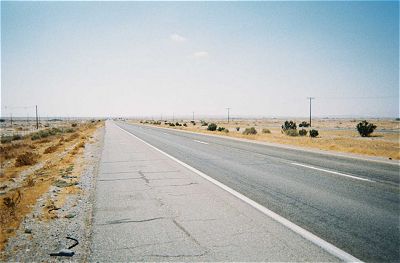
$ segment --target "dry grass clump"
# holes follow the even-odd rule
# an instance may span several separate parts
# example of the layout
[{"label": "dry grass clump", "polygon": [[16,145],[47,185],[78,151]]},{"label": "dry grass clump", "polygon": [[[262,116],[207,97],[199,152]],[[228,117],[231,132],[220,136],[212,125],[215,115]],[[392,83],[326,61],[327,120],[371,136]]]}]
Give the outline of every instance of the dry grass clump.
[{"label": "dry grass clump", "polygon": [[66,139],[64,140],[67,142],[69,142],[75,139],[79,138],[79,133],[74,133],[71,135]]},{"label": "dry grass clump", "polygon": [[47,154],[55,152],[58,148],[58,145],[54,145],[50,146],[44,150],[44,154]]},{"label": "dry grass clump", "polygon": [[16,158],[15,165],[17,167],[23,166],[36,164],[39,158],[39,155],[35,153],[31,152],[25,152],[25,153],[20,155]]},{"label": "dry grass clump", "polygon": [[15,216],[15,212],[18,204],[20,203],[22,195],[20,191],[21,190],[17,190],[11,193],[7,196],[3,198],[2,203],[3,203],[0,216],[0,220],[2,221],[10,217],[11,215],[11,217]]}]

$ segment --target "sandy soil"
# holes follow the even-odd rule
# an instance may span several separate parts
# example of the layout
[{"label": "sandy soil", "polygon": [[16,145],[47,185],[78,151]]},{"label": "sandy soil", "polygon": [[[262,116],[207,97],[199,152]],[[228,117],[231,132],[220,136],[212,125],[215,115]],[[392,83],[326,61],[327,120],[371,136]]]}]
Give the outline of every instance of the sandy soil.
[{"label": "sandy soil", "polygon": [[[204,120],[208,123],[214,123],[229,130],[229,132],[207,131],[207,126],[202,126],[198,120],[194,126],[189,120],[179,120],[180,125],[186,123],[187,127],[182,126],[176,127],[167,126],[164,121],[158,126],[167,128],[180,129],[203,133],[215,134],[223,136],[227,136],[268,142],[282,144],[292,145],[301,147],[362,155],[381,157],[389,159],[400,159],[400,122],[395,120],[379,119],[371,119],[366,121],[374,123],[377,127],[374,133],[369,137],[361,137],[356,130],[356,125],[362,120],[350,119],[316,119],[312,121],[312,129],[317,129],[320,135],[316,138],[311,138],[308,136],[301,136],[293,137],[285,135],[281,131],[281,126],[286,119],[238,119],[228,122],[225,120]],[[259,132],[255,135],[242,135],[245,128],[253,127]],[[128,122],[145,124],[145,120],[128,120]],[[303,121],[309,121],[305,119],[293,119],[298,125]],[[262,129],[268,129],[271,133],[262,133]],[[146,125],[153,125],[150,120]],[[310,128],[305,129],[310,131]]]},{"label": "sandy soil", "polygon": [[[21,140],[1,145],[0,157],[2,162],[0,181],[0,246],[1,256],[3,260],[11,256],[21,247],[15,244],[11,251],[4,251],[8,241],[18,233],[20,238],[21,232],[27,237],[34,238],[30,229],[22,229],[28,217],[38,223],[43,222],[49,222],[61,217],[60,213],[70,197],[80,195],[83,190],[80,186],[81,176],[87,168],[87,164],[83,160],[85,149],[96,141],[93,137],[96,131],[103,126],[103,122],[90,123],[86,122],[76,126],[72,131],[52,135],[43,139],[33,140],[28,136]],[[27,153],[35,156],[33,164],[17,166],[18,157]],[[18,261],[23,259],[13,258]]]}]

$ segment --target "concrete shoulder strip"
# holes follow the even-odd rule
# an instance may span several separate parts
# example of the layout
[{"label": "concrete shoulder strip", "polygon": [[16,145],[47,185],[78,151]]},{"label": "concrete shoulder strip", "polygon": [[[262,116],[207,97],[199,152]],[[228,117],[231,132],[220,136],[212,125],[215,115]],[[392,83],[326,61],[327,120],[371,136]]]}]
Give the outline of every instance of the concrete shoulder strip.
[{"label": "concrete shoulder strip", "polygon": [[161,153],[197,174],[207,180],[240,199],[271,218],[280,223],[301,236],[306,239],[333,255],[346,262],[362,262],[362,261],[337,247],[295,224],[247,197],[234,190],[200,171],[185,163],[168,154],[145,141],[139,138],[133,134],[127,131],[116,125],[118,128],[157,151]]}]

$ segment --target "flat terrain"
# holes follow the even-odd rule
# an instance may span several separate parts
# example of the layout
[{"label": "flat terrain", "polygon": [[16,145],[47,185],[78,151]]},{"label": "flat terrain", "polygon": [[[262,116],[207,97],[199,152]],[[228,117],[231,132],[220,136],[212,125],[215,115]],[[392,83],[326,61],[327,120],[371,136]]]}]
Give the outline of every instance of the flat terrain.
[{"label": "flat terrain", "polygon": [[124,131],[111,122],[107,122],[104,145],[97,182],[91,249],[92,253],[89,261],[144,261],[148,262],[161,261],[165,262],[176,261],[182,262],[203,261],[217,262],[222,261],[234,262],[239,261],[267,261],[298,262],[307,261],[330,262],[339,260],[324,250],[270,218],[236,197],[220,188]]},{"label": "flat terrain", "polygon": [[399,204],[399,167],[397,163],[392,164],[282,148],[250,143],[203,135],[139,125],[131,125],[120,122],[121,127],[154,146],[199,170],[324,239],[356,257],[366,261],[377,262],[399,261],[400,240],[398,219],[400,215]]},{"label": "flat terrain", "polygon": [[[192,125],[189,120],[177,120],[181,124],[186,123],[187,127],[181,126],[172,127],[162,122],[157,126],[219,135],[282,144],[292,145],[301,147],[361,155],[381,157],[388,159],[400,159],[400,122],[395,120],[375,119],[370,119],[367,121],[373,123],[378,126],[374,133],[369,137],[361,137],[356,130],[356,124],[363,120],[347,119],[316,119],[312,121],[312,129],[317,129],[320,135],[316,138],[296,136],[298,137],[292,137],[281,133],[281,126],[287,119],[239,119],[231,120],[229,123],[225,120],[213,119],[215,120],[207,120],[207,123],[214,123],[229,130],[229,133],[207,131],[207,126],[201,126],[201,122],[196,122],[196,125]],[[243,135],[242,132],[248,127],[254,127],[258,131],[257,135]],[[298,125],[303,121],[309,121],[304,119],[293,119]],[[268,129],[271,133],[262,133],[262,129]],[[139,123],[139,120],[130,120],[129,123]],[[149,124],[153,121],[147,121]],[[305,129],[310,130],[310,128]]]},{"label": "flat terrain", "polygon": [[[13,137],[12,141],[2,143],[0,147],[0,159],[1,163],[0,178],[0,251],[3,251],[9,239],[15,235],[22,223],[26,221],[26,217],[31,214],[37,204],[41,202],[40,212],[34,214],[36,222],[44,222],[58,218],[61,210],[70,195],[76,195],[80,193],[79,181],[85,167],[82,157],[86,144],[94,142],[93,133],[105,123],[97,122],[59,123],[53,127],[43,127],[38,131],[32,131],[21,137]],[[49,191],[54,194],[48,196]]]}]

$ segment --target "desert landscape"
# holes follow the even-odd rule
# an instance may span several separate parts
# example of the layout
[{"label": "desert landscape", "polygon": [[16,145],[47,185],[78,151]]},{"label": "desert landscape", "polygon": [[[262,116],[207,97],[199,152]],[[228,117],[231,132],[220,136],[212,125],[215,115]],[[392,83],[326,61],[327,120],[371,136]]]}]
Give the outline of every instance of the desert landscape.
[{"label": "desert landscape", "polygon": [[[291,118],[285,119],[281,118],[265,119],[241,119],[237,118],[229,121],[220,119],[209,119],[201,121],[195,121],[195,125],[191,120],[183,120],[185,119],[163,121],[145,120],[126,120],[131,123],[137,123],[162,127],[217,135],[281,144],[331,151],[379,157],[390,159],[400,159],[400,121],[393,119],[368,119],[367,121],[376,125],[377,127],[373,133],[366,137],[361,137],[356,128],[357,124],[365,119],[335,119],[325,118],[312,120],[312,127],[304,127],[308,132],[306,136],[289,136],[282,132],[282,126],[286,120],[293,120],[297,126],[297,131],[303,128],[298,126],[303,122],[308,122],[307,118]],[[225,128],[221,131],[212,131],[208,130],[208,125],[213,122],[219,127]],[[256,134],[243,134],[246,128],[250,128],[254,127],[257,132]],[[314,129],[318,131],[318,136],[312,138],[308,135],[310,129]],[[173,127],[170,123],[174,123]]]},{"label": "desert landscape", "polygon": [[[11,126],[3,125],[0,150],[0,160],[1,164],[0,177],[0,195],[2,199],[0,206],[0,252],[4,250],[8,240],[15,235],[21,224],[29,214],[36,222],[41,221],[45,222],[62,217],[72,216],[60,210],[71,197],[81,194],[80,178],[87,166],[83,155],[86,144],[92,144],[99,139],[94,138],[96,131],[104,125],[104,121],[96,120],[79,120],[77,121],[48,121],[41,124],[38,130],[34,129],[25,122],[16,122]],[[42,204],[39,211],[31,214],[38,202]],[[29,227],[23,230],[25,235],[31,235],[32,231]]]}]

